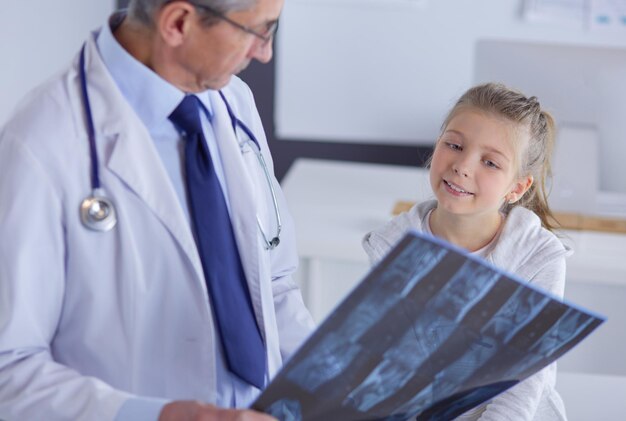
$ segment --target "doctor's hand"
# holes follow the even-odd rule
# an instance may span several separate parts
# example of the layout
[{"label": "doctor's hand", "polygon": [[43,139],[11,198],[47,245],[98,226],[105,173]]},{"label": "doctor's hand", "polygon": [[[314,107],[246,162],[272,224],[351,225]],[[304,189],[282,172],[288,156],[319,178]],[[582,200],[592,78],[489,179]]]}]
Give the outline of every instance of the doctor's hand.
[{"label": "doctor's hand", "polygon": [[195,401],[175,401],[165,405],[160,414],[158,421],[255,421],[276,421],[276,419],[268,415],[250,410],[246,410],[225,408],[220,408],[213,405]]}]

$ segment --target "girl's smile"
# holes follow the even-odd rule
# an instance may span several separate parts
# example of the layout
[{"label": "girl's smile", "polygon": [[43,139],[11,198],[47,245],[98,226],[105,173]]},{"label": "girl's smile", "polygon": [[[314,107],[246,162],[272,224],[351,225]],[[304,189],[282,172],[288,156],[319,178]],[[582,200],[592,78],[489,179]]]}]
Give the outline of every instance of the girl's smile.
[{"label": "girl's smile", "polygon": [[455,196],[461,197],[462,196],[470,196],[474,194],[466,190],[460,186],[449,181],[444,179],[443,181],[446,191]]}]

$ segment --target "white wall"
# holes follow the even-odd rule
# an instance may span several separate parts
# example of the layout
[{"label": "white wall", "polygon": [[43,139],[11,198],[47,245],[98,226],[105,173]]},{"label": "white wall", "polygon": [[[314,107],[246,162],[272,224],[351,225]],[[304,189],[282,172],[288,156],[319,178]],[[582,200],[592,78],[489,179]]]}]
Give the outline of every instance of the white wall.
[{"label": "white wall", "polygon": [[586,46],[610,46],[626,49],[626,32],[592,31],[584,25],[537,23],[528,23],[522,16],[523,0],[487,0],[477,1],[435,0],[424,2],[383,0],[287,0],[283,14],[277,48],[277,131],[283,137],[369,141],[387,139],[393,143],[412,143],[433,140],[446,108],[473,82],[474,52],[477,41],[483,39],[499,39]]},{"label": "white wall", "polygon": [[[461,93],[476,82],[477,48],[479,41],[489,39],[581,47],[580,63],[591,62],[595,57],[584,52],[609,46],[626,58],[626,30],[613,32],[590,29],[582,20],[578,24],[528,22],[522,15],[524,0],[485,0],[479,1],[435,0],[418,2],[407,0],[287,0],[282,19],[277,51],[276,128],[278,137],[349,142],[383,142],[393,144],[432,144],[445,114]],[[626,155],[626,139],[619,136],[618,125],[599,115],[601,136],[609,132],[607,139],[602,139],[602,165],[601,189],[626,193],[626,169],[616,157]],[[626,115],[626,106],[619,92],[608,94],[601,104],[588,104],[571,97],[570,84],[563,84],[563,89],[558,89],[559,80],[547,75],[556,85],[546,93],[545,101],[563,103],[570,99],[578,108],[573,114],[582,115],[603,113],[602,107],[614,115]],[[592,62],[599,68],[606,67],[600,83],[623,85],[625,58],[614,63]],[[589,91],[603,91],[605,86],[593,86],[595,75],[586,75],[582,66],[572,66],[565,71],[581,73],[574,80],[590,81]],[[542,56],[533,67],[551,68],[550,56]],[[555,90],[561,91],[562,98],[547,98]],[[542,99],[542,92],[531,92],[535,95]],[[488,69],[490,63],[481,63]]]},{"label": "white wall", "polygon": [[20,0],[3,2],[0,17],[0,125],[4,122],[22,96],[32,88],[66,66],[78,50],[90,31],[102,25],[114,8],[115,0]]}]

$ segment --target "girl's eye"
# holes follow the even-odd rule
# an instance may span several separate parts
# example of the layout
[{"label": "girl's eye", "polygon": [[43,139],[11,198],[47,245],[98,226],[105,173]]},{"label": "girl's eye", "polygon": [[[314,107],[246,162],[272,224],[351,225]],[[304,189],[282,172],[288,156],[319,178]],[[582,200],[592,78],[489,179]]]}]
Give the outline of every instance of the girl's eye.
[{"label": "girl's eye", "polygon": [[453,150],[462,150],[462,147],[458,144],[452,143],[450,142],[446,142],[447,147],[448,147]]},{"label": "girl's eye", "polygon": [[500,167],[494,162],[490,160],[485,160],[483,161],[486,166],[490,168],[499,169]]}]

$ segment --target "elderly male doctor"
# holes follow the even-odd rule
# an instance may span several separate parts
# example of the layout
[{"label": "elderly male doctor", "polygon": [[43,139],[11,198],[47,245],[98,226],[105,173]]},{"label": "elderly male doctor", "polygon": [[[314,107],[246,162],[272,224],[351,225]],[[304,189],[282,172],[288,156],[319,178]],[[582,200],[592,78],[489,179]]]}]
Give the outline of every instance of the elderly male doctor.
[{"label": "elderly male doctor", "polygon": [[[105,26],[93,34],[67,70],[35,90],[21,103],[0,134],[0,420],[103,420],[268,419],[264,414],[228,408],[246,408],[314,327],[291,276],[297,265],[293,227],[273,172],[270,154],[251,92],[235,75],[254,59],[266,63],[272,56],[272,40],[284,0],[131,0],[128,12],[115,14]],[[94,208],[80,209],[94,194],[105,199]],[[90,118],[93,122],[93,146],[89,136]]]}]

